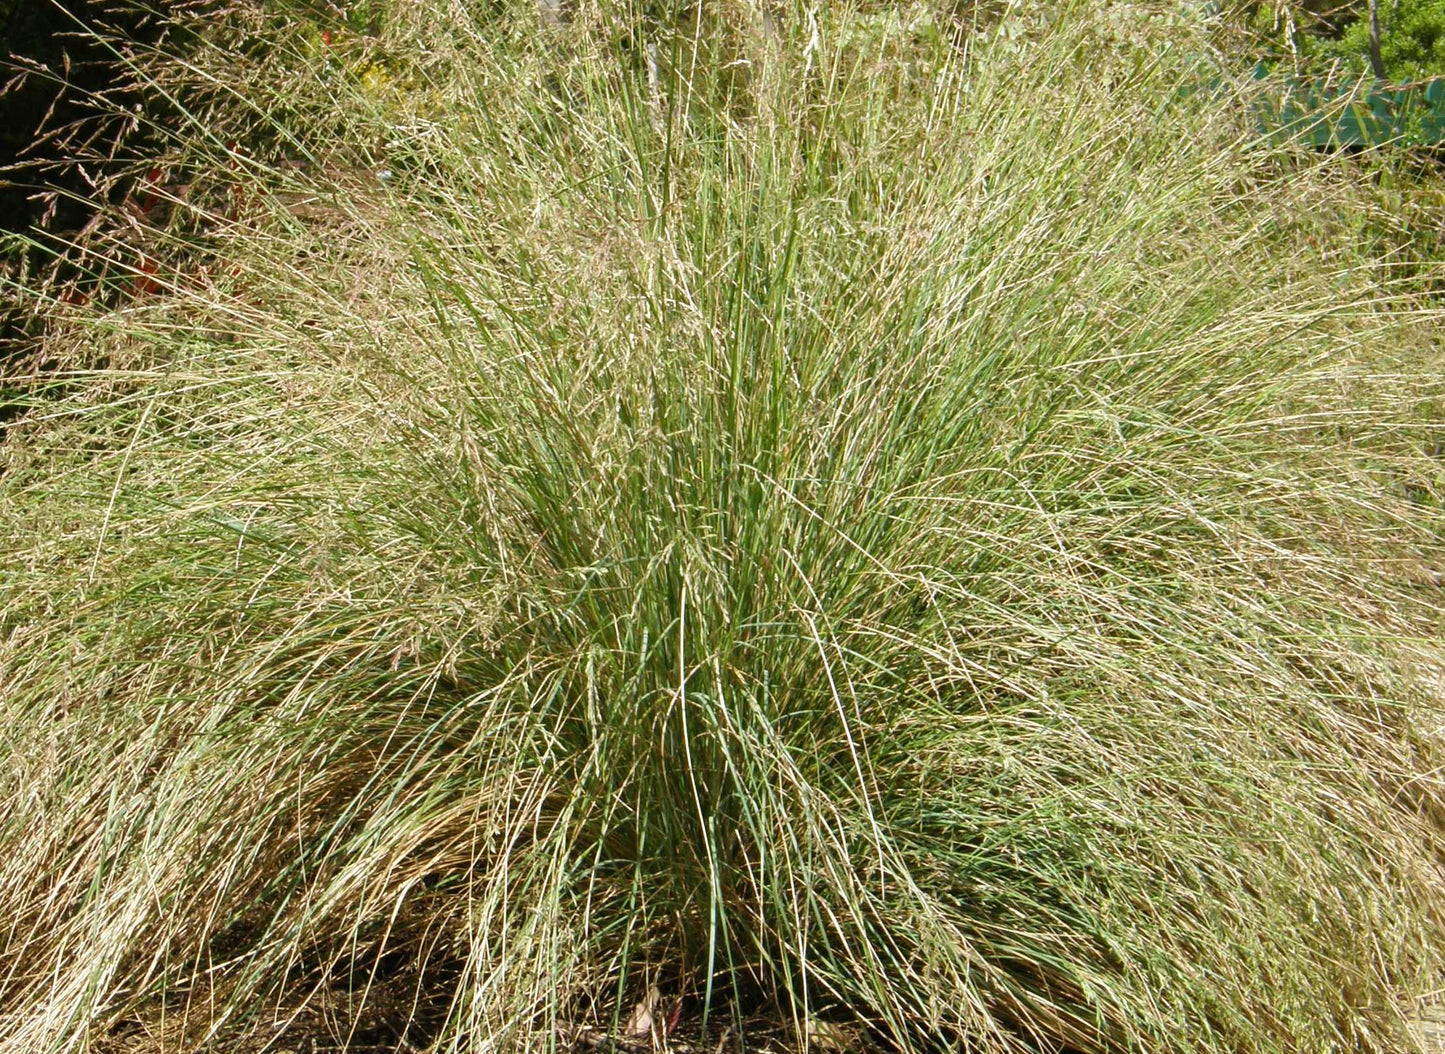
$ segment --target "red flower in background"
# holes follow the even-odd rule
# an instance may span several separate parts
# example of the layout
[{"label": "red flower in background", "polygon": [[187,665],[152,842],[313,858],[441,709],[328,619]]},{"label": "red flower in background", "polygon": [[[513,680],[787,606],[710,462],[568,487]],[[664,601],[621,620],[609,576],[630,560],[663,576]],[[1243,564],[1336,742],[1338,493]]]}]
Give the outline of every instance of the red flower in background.
[{"label": "red flower in background", "polygon": [[159,168],[151,168],[146,175],[147,190],[140,204],[141,211],[148,214],[154,207],[158,199],[158,189],[164,172]]},{"label": "red flower in background", "polygon": [[143,257],[139,265],[140,276],[135,281],[135,291],[141,295],[150,295],[159,291],[161,287],[153,276],[157,274],[158,268],[157,261],[149,257]]}]

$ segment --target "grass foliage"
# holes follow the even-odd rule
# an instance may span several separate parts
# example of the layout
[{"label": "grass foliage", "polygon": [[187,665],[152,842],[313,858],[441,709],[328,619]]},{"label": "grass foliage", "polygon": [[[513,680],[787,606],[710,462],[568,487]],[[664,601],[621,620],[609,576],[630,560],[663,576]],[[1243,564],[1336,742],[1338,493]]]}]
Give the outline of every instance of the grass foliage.
[{"label": "grass foliage", "polygon": [[[1437,316],[1368,166],[1253,143],[1243,107],[1178,91],[1203,40],[1117,6],[965,37],[924,10],[690,8],[661,23],[585,4],[565,27],[429,2],[395,12],[374,38],[237,6],[190,37],[185,59],[143,58],[157,98],[172,99],[167,162],[193,179],[166,227],[93,236],[110,277],[86,303],[31,289],[53,322],[29,410],[0,445],[0,1052],[96,1049],[134,1020],[166,1023],[174,1049],[239,1049],[328,1000],[335,1035],[360,1049],[366,1004],[405,978],[394,1037],[440,1052],[546,1049],[567,1025],[613,1026],[651,983],[718,1028],[762,1009],[779,1021],[847,1020],[898,1051],[1406,1051],[1397,1000],[1445,985],[1440,592],[1445,394]],[[123,275],[160,260],[153,291]]]}]

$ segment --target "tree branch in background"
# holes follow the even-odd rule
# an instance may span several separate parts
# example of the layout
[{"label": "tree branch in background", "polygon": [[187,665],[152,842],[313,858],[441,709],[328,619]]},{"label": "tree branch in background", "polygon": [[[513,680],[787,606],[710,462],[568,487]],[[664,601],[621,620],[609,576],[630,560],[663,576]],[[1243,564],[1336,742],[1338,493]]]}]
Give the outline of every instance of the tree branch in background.
[{"label": "tree branch in background", "polygon": [[1381,53],[1379,11],[1379,0],[1369,0],[1369,56],[1371,68],[1374,75],[1378,80],[1385,80],[1387,76]]}]

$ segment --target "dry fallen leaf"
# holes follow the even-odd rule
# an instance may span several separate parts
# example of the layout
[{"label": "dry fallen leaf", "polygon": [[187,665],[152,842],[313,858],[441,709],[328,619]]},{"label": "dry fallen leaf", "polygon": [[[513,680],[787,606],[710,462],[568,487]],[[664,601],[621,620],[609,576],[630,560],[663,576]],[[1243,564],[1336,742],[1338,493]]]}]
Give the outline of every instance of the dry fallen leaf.
[{"label": "dry fallen leaf", "polygon": [[680,999],[676,1001],[672,1010],[667,1016],[662,1027],[662,1034],[664,1038],[671,1036],[676,1029],[681,1019],[683,1007],[683,1001]]},{"label": "dry fallen leaf", "polygon": [[660,990],[654,986],[649,988],[644,999],[636,1005],[623,1027],[623,1035],[630,1039],[645,1039],[652,1036],[661,999]]},{"label": "dry fallen leaf", "polygon": [[805,1045],[811,1050],[824,1052],[822,1054],[850,1054],[858,1049],[856,1040],[851,1030],[841,1025],[810,1017],[805,1021],[804,1030]]}]

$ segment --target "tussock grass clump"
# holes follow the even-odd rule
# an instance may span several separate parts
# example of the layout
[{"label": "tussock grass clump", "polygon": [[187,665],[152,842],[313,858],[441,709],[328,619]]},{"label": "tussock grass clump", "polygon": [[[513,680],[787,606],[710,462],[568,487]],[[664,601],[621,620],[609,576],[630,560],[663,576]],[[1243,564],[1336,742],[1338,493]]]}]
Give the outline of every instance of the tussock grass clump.
[{"label": "tussock grass clump", "polygon": [[[958,40],[925,12],[792,11],[767,24],[732,11],[729,64],[702,62],[704,13],[666,29],[601,9],[539,34],[436,6],[318,60],[317,31],[236,9],[152,75],[182,102],[188,77],[220,87],[174,128],[176,163],[244,186],[244,212],[176,197],[193,222],[147,232],[159,290],[55,305],[49,355],[73,366],[0,445],[0,794],[0,1051],[84,1050],[140,1019],[179,1049],[263,1042],[323,1005],[339,1042],[407,1042],[439,1051],[546,1049],[586,1022],[611,1029],[650,984],[717,1028],[761,1011],[816,1038],[820,1019],[854,1023],[870,1043],[906,1051],[1405,1051],[1398,1000],[1440,987],[1445,972],[1440,617],[1442,399],[1437,312],[1369,238],[1376,192],[1363,169],[1253,143],[1238,107],[1184,92],[1190,32],[1081,7],[1054,25]],[[244,157],[225,121],[253,132]]]}]

